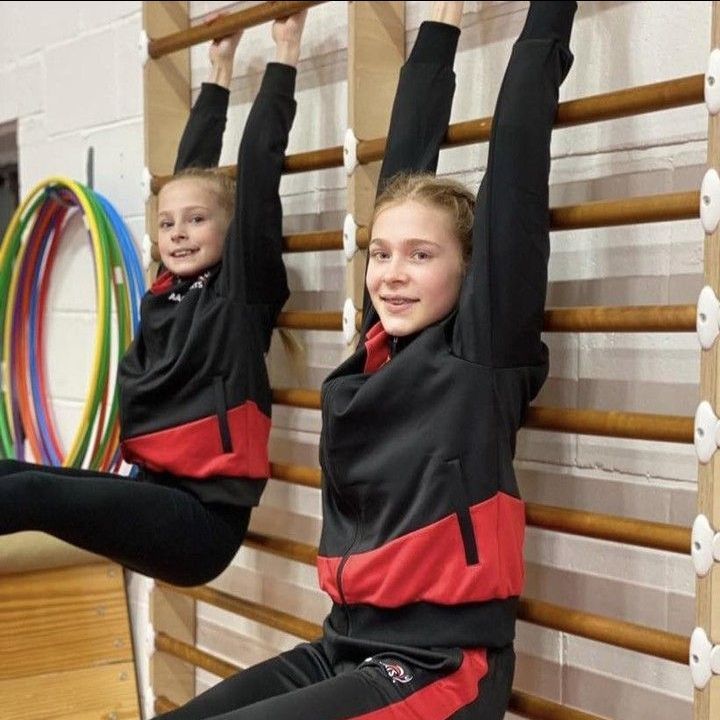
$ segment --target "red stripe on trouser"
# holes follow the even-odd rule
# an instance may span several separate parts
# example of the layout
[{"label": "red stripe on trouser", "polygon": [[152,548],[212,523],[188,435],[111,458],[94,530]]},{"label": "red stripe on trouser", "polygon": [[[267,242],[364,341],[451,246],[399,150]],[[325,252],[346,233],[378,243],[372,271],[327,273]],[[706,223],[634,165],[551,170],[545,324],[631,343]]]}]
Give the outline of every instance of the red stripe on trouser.
[{"label": "red stripe on trouser", "polygon": [[454,672],[424,687],[405,699],[381,709],[356,716],[351,720],[406,720],[420,718],[427,720],[443,720],[477,699],[480,693],[480,680],[487,674],[488,668],[485,648],[476,650],[463,650],[463,659],[459,668]]}]

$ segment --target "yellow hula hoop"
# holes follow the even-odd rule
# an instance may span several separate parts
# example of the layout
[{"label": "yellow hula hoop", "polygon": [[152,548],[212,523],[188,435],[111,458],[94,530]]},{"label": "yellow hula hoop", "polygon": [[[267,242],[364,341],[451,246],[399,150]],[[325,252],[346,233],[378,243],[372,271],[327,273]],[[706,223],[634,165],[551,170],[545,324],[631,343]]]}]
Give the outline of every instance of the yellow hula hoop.
[{"label": "yellow hula hoop", "polygon": [[[101,371],[101,344],[108,329],[106,325],[107,305],[109,296],[106,275],[98,270],[102,265],[102,253],[99,229],[92,209],[88,202],[80,185],[71,179],[60,176],[54,176],[44,180],[33,188],[14,214],[8,227],[7,236],[15,232],[22,216],[27,208],[40,193],[53,186],[64,186],[72,191],[83,211],[86,226],[90,235],[96,267],[95,280],[97,307],[97,319],[95,333],[95,345],[88,387],[92,388],[98,384]],[[28,244],[23,240],[13,268],[5,313],[5,325],[3,335],[3,342],[5,349],[5,361],[3,371],[3,384],[6,389],[5,402],[9,422],[13,423],[12,404],[12,389],[9,381],[11,361],[11,333],[19,271]],[[70,447],[63,461],[63,467],[71,466],[78,460],[83,436],[83,429],[90,424],[92,412],[91,393],[87,393],[82,415]],[[10,249],[5,243],[0,250],[0,267]]]}]

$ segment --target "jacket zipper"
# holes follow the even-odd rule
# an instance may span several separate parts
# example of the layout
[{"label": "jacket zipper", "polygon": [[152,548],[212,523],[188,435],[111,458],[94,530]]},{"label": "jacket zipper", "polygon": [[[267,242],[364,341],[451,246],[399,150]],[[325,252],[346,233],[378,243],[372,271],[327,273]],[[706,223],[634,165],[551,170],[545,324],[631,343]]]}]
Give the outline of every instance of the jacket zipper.
[{"label": "jacket zipper", "polygon": [[[344,616],[346,621],[347,635],[350,635],[350,616],[343,587],[342,576],[344,568],[351,555],[351,551],[360,534],[360,523],[356,505],[349,502],[342,494],[340,488],[335,479],[339,475],[335,464],[331,461],[326,442],[323,451],[326,468],[333,474],[328,479],[334,491],[343,504],[351,509],[355,518],[353,538],[343,555],[336,571],[336,582]],[[328,408],[333,385],[335,381],[331,381],[325,387],[323,399],[323,421],[326,431],[326,436],[330,435],[332,425]]]},{"label": "jacket zipper", "polygon": [[389,357],[390,359],[394,358],[397,353],[398,340],[399,340],[398,336],[391,336],[391,339],[389,349]]}]

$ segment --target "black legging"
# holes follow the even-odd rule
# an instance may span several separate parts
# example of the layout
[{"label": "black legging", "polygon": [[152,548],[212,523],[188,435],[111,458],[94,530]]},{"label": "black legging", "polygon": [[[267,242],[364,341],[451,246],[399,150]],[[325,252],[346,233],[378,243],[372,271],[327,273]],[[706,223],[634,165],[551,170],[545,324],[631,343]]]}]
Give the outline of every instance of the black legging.
[{"label": "black legging", "polygon": [[106,557],[134,571],[178,585],[198,585],[213,579],[229,565],[245,536],[251,508],[217,503],[204,503],[191,493],[179,487],[106,473],[68,468],[57,468],[9,460],[0,460],[0,535],[26,530],[42,531],[81,548]]},{"label": "black legging", "polygon": [[[511,690],[515,658],[513,647],[489,651],[447,650],[448,662],[416,663],[411,657],[385,652],[368,657],[362,662],[352,662],[345,658],[331,659],[332,646],[320,641],[302,645],[242,671],[221,682],[183,706],[162,716],[163,720],[348,720],[414,720],[418,718],[442,718],[446,720],[503,720]],[[485,673],[476,660],[481,653],[486,659]]]}]

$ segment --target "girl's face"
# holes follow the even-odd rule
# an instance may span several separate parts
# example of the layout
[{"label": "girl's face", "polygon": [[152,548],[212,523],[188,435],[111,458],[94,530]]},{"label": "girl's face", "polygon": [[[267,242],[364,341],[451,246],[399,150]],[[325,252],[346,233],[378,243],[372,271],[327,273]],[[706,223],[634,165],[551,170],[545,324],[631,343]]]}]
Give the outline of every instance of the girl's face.
[{"label": "girl's face", "polygon": [[380,211],[374,220],[370,244],[366,284],[373,304],[387,333],[401,337],[415,333],[445,317],[457,303],[465,268],[460,240],[455,236],[448,211],[432,207],[413,200],[406,200]]},{"label": "girl's face", "polygon": [[184,178],[170,182],[160,190],[158,202],[158,247],[163,265],[173,274],[183,277],[194,277],[221,260],[225,236],[229,221],[227,213],[220,205],[210,182],[191,178]]}]

